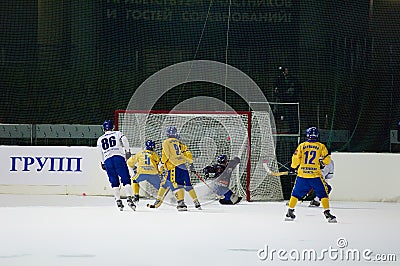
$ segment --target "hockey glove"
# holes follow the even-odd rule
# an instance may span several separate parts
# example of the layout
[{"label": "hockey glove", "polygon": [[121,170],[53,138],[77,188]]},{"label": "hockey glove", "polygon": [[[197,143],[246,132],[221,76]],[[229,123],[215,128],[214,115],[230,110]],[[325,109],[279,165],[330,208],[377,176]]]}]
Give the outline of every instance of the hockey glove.
[{"label": "hockey glove", "polygon": [[296,169],[292,168],[291,167],[288,171],[288,175],[296,175],[297,174]]},{"label": "hockey glove", "polygon": [[101,163],[101,168],[104,170],[106,170],[106,168],[104,163]]},{"label": "hockey glove", "polygon": [[320,165],[320,169],[323,169],[325,166],[325,164],[324,164],[322,159],[319,160]]},{"label": "hockey glove", "polygon": [[129,151],[127,151],[125,155],[126,156],[126,160],[128,160],[131,156],[131,152]]},{"label": "hockey glove", "polygon": [[196,174],[196,171],[192,162],[190,165],[189,163],[189,171],[192,173]]},{"label": "hockey glove", "polygon": [[138,174],[137,173],[137,168],[135,165],[132,170],[134,175]]},{"label": "hockey glove", "polygon": [[203,169],[204,175],[205,178],[209,178],[209,171],[208,167],[207,167]]}]

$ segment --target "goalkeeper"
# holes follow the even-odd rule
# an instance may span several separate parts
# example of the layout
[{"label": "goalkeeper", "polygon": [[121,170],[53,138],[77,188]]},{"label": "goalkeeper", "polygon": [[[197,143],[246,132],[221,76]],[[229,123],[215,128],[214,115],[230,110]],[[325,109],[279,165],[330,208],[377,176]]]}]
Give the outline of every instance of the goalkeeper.
[{"label": "goalkeeper", "polygon": [[139,183],[145,181],[149,183],[158,191],[160,187],[160,171],[158,165],[161,160],[158,154],[154,151],[156,143],[150,139],[145,142],[145,149],[137,153],[133,156],[128,159],[127,163],[130,168],[132,168],[135,174],[132,178],[133,189],[134,193],[133,200],[137,203],[139,200],[139,193],[140,187]]},{"label": "goalkeeper", "polygon": [[[193,163],[192,155],[187,146],[180,141],[176,127],[170,125],[166,130],[167,139],[162,143],[162,156],[161,161],[165,170],[167,171],[159,189],[156,201],[153,205],[149,205],[150,208],[158,208],[162,203],[165,194],[169,187],[173,192],[178,202],[177,211],[186,211],[187,207],[184,201],[184,191],[186,190],[192,198],[196,208],[201,210],[201,206],[197,197],[197,195],[191,183],[190,179],[189,172],[196,173]],[[189,163],[189,171],[187,168],[186,163]]]},{"label": "goalkeeper", "polygon": [[219,196],[223,196],[223,198],[219,200],[219,203],[225,205],[232,205],[236,204],[240,202],[242,198],[235,194],[229,187],[232,173],[236,166],[240,163],[240,159],[238,157],[234,157],[233,159],[228,161],[227,155],[219,155],[217,158],[217,164],[210,166],[206,166],[203,170],[206,178],[209,178],[209,174],[213,172],[215,180],[213,183],[214,190]]}]

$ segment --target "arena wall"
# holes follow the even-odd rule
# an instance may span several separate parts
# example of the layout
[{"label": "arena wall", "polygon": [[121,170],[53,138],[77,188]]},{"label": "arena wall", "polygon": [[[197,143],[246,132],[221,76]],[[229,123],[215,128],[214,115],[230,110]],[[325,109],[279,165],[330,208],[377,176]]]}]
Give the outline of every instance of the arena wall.
[{"label": "arena wall", "polygon": [[386,153],[333,153],[332,157],[335,163],[335,177],[329,182],[333,187],[331,195],[331,200],[352,201],[365,201],[400,202],[400,180],[396,165],[400,163],[400,154]]},{"label": "arena wall", "polygon": [[[45,194],[90,195],[112,195],[105,171],[100,168],[100,155],[95,147],[27,146],[1,146],[0,175],[0,193],[23,194]],[[400,202],[400,179],[397,172],[397,165],[400,161],[400,154],[372,153],[333,153],[332,157],[335,162],[335,177],[329,181],[333,188],[331,195],[331,200],[346,201],[368,201],[391,202]]]},{"label": "arena wall", "polygon": [[100,154],[94,147],[73,147],[51,146],[1,146],[2,159],[0,163],[0,193],[31,194],[65,194],[80,195],[84,193],[87,195],[112,195],[108,182],[106,173],[101,169],[100,162]]}]

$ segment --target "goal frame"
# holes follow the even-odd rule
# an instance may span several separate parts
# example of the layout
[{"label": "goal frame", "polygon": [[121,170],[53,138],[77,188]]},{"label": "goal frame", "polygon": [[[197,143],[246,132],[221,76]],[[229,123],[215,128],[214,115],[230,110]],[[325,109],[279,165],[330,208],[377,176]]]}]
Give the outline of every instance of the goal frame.
[{"label": "goal frame", "polygon": [[119,120],[119,114],[123,113],[133,114],[137,113],[138,114],[185,114],[192,115],[190,114],[196,115],[196,114],[200,115],[204,114],[216,115],[220,114],[225,115],[243,115],[247,116],[248,121],[247,128],[247,142],[248,144],[246,150],[247,155],[246,168],[246,189],[245,187],[246,195],[246,199],[249,203],[251,197],[250,193],[251,165],[251,135],[252,113],[249,111],[184,111],[178,110],[180,111],[174,110],[124,110],[120,109],[114,111],[114,125],[116,130],[118,130]]}]

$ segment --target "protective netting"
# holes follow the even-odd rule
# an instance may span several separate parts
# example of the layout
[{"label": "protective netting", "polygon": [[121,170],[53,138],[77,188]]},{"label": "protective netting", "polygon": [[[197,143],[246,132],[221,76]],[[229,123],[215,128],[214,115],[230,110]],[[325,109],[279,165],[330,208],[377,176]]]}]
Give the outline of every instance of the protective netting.
[{"label": "protective netting", "polygon": [[[129,105],[132,97],[145,81],[163,69],[185,62],[207,60],[230,66],[216,71],[212,68],[188,68],[178,74],[184,80],[165,90],[160,90],[168,81],[154,79],[153,88],[140,95],[139,100],[156,99],[153,105],[145,110],[171,110],[187,99],[203,96],[220,100],[236,111],[249,111],[249,99],[259,98],[232,68],[245,74],[259,89],[261,94],[270,102],[282,101],[298,102],[301,125],[298,137],[282,136],[276,138],[277,165],[284,171],[290,163],[290,155],[303,137],[305,128],[316,125],[321,131],[321,140],[333,151],[366,152],[400,152],[400,139],[391,131],[398,129],[400,93],[400,1],[366,0],[338,1],[282,0],[105,0],[90,1],[74,0],[67,1],[20,0],[16,1],[2,1],[0,11],[0,89],[2,97],[0,108],[0,122],[4,124],[21,124],[34,130],[36,124],[66,124],[97,125],[114,116],[114,110],[146,109]],[[19,132],[0,130],[0,145],[94,145],[95,141],[41,138],[33,131]],[[293,126],[284,109],[275,114],[276,132],[287,134]],[[288,67],[293,85],[278,93],[275,89],[283,72],[278,67]],[[231,90],[235,83],[240,90]],[[196,72],[196,82],[190,76]]]},{"label": "protective netting", "polygon": [[[153,111],[149,112],[129,111],[116,111],[119,129],[128,137],[131,147],[144,147],[144,143],[150,139],[156,142],[156,152],[161,155],[161,144],[166,139],[165,130],[169,125],[177,128],[180,140],[188,146],[193,155],[194,165],[198,172],[202,175],[202,169],[208,165],[213,165],[218,155],[225,154],[230,158],[239,157],[241,162],[232,175],[231,189],[238,192],[241,196],[246,197],[251,200],[279,200],[283,199],[280,180],[268,175],[262,165],[263,160],[275,161],[275,149],[268,112],[245,112],[241,113],[223,112],[191,113],[181,113],[175,112],[169,113]],[[206,196],[210,194],[205,186],[196,176],[192,175],[192,182],[195,187],[207,192]],[[276,170],[278,166],[270,165]],[[251,146],[248,140],[251,136]],[[155,195],[152,190],[149,195]]]},{"label": "protective netting", "polygon": [[[55,124],[60,123],[99,124],[117,109],[125,109],[135,89],[148,77],[163,68],[183,61],[204,59],[227,63],[245,72],[256,82],[270,101],[275,101],[272,88],[280,66],[288,66],[291,74],[301,82],[300,107],[304,130],[307,126],[314,125],[328,130],[327,144],[335,150],[358,151],[391,151],[389,130],[397,128],[400,112],[397,107],[399,102],[400,32],[400,3],[396,1],[367,1],[363,0],[345,1],[263,1],[193,0],[181,1],[159,0],[43,1],[3,1],[0,11],[1,26],[0,81],[3,103],[0,107],[1,123]],[[186,98],[201,94],[227,101],[236,110],[247,110],[245,104],[229,91],[215,90],[214,84],[186,84],[170,91],[156,104],[155,109],[167,110]],[[346,138],[339,140],[332,138],[337,130],[347,130]]]}]

